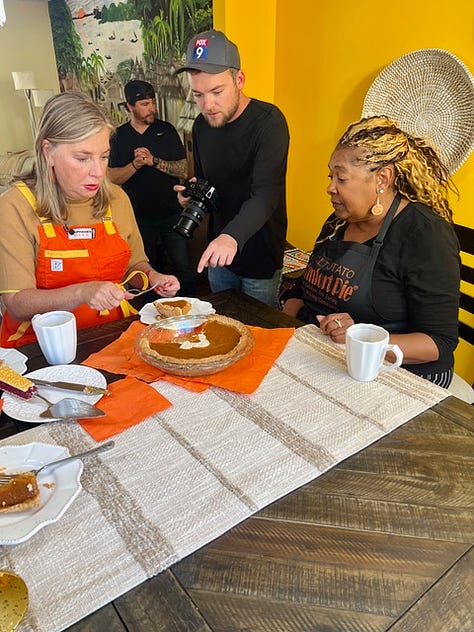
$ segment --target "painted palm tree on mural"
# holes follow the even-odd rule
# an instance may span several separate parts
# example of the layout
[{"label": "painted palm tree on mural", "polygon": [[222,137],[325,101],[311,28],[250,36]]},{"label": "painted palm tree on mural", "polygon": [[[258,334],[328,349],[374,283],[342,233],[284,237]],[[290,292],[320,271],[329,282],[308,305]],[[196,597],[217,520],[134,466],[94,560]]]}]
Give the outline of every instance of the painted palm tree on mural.
[{"label": "painted palm tree on mural", "polygon": [[164,0],[152,2],[148,0],[135,0],[136,11],[141,17],[141,28],[145,51],[144,56],[149,63],[170,64],[180,60],[185,51],[188,40],[196,33],[211,27],[212,23],[212,8],[210,0]]},{"label": "painted palm tree on mural", "polygon": [[88,90],[91,97],[95,100],[100,100],[101,96],[100,91],[100,83],[106,72],[103,58],[94,52],[89,57],[81,59],[81,66],[79,70],[79,77],[82,90]]}]

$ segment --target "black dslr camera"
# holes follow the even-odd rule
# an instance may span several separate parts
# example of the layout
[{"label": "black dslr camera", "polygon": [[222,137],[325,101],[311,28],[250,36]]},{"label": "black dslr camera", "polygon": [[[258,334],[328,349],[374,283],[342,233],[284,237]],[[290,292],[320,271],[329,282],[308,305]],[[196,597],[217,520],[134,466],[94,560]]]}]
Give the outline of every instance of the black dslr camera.
[{"label": "black dslr camera", "polygon": [[216,189],[205,180],[198,179],[195,183],[188,181],[184,183],[185,189],[182,193],[183,196],[192,198],[183,210],[176,225],[172,228],[180,235],[188,239],[192,237],[195,229],[199,225],[203,218],[203,214],[217,209],[217,194]]}]

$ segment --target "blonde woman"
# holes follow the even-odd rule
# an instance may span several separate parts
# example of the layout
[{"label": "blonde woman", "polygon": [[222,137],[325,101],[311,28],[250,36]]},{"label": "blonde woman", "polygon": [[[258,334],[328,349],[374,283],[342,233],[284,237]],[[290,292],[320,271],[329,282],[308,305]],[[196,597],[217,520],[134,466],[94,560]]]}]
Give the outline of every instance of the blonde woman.
[{"label": "blonde woman", "polygon": [[324,225],[304,274],[290,294],[282,310],[307,322],[318,323],[322,331],[338,342],[344,342],[346,329],[356,322],[368,322],[380,325],[390,332],[390,342],[399,346],[404,353],[404,368],[445,387],[449,385],[453,372],[453,354],[458,338],[458,309],[460,272],[459,245],[452,226],[452,212],[448,204],[449,175],[436,153],[425,140],[405,133],[391,120],[385,117],[371,117],[352,124],[343,135],[330,159],[328,192],[334,211]]},{"label": "blonde woman", "polygon": [[113,128],[100,108],[81,92],[65,92],[52,97],[44,107],[35,143],[35,168],[29,179],[16,183],[0,197],[0,211],[3,223],[0,238],[0,292],[5,308],[0,331],[0,347],[16,347],[36,340],[29,321],[33,315],[56,309],[74,311],[79,329],[93,326],[137,312],[126,302],[134,296],[123,289],[119,284],[134,271],[130,283],[137,287],[157,284],[155,291],[163,296],[174,296],[180,287],[176,277],[160,274],[149,265],[128,197],[119,187],[108,182],[106,177],[109,155],[109,141]]}]

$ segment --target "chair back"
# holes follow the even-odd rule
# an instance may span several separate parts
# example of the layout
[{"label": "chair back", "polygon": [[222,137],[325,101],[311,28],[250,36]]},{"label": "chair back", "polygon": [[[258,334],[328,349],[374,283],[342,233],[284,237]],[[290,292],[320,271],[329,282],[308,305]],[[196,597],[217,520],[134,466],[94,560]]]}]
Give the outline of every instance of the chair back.
[{"label": "chair back", "polygon": [[[470,228],[459,224],[453,224],[454,228],[458,237],[460,243],[462,260],[461,271],[460,305],[459,324],[459,337],[474,346],[474,328],[472,324],[474,317],[474,264],[466,257],[462,257],[463,253],[474,257],[474,228]],[[468,316],[462,313],[467,312]]]}]

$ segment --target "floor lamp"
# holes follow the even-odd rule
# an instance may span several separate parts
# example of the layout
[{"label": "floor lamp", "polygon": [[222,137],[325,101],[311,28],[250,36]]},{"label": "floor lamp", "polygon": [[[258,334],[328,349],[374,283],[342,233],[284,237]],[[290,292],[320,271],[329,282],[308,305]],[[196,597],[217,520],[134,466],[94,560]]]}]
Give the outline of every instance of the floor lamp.
[{"label": "floor lamp", "polygon": [[47,101],[54,95],[54,91],[50,89],[43,89],[39,90],[32,90],[32,94],[34,106],[38,108],[43,108]]},{"label": "floor lamp", "polygon": [[13,79],[16,90],[23,90],[28,103],[28,107],[31,129],[34,141],[36,134],[36,121],[32,101],[32,91],[37,89],[34,73],[30,71],[24,72],[19,72],[13,71],[12,74]]}]

